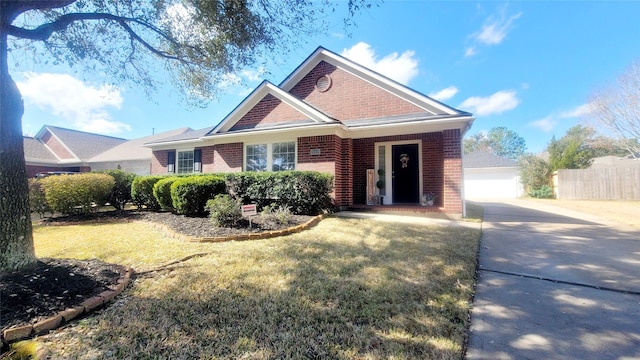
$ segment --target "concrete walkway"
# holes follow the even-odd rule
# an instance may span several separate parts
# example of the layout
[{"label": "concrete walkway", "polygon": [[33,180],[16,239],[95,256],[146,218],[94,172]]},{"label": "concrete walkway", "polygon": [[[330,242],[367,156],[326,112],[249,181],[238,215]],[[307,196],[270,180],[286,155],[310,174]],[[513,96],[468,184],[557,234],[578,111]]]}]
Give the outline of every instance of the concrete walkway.
[{"label": "concrete walkway", "polygon": [[624,226],[598,217],[539,203],[520,200],[478,203],[485,208],[480,255],[480,269],[473,309],[467,359],[640,359],[640,229]]}]

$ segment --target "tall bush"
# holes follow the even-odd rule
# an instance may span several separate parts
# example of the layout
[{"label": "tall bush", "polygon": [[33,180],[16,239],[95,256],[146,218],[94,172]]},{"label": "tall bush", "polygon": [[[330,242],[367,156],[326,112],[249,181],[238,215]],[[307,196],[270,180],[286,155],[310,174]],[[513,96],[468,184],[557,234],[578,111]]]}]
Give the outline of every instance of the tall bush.
[{"label": "tall bush", "polygon": [[104,205],[115,183],[114,178],[110,175],[94,173],[81,173],[83,174],[53,176],[47,177],[41,180],[41,185],[44,190],[46,200],[52,210],[65,214],[79,213],[88,213],[92,211],[94,205],[99,206]]},{"label": "tall bush", "polygon": [[226,192],[225,180],[221,177],[214,175],[200,175],[181,178],[173,182],[170,187],[171,195],[173,206],[177,213],[190,216],[205,214],[205,205],[209,199],[213,199],[216,195],[221,194]]},{"label": "tall bush", "polygon": [[148,176],[140,176],[135,178],[132,183],[131,195],[133,203],[140,209],[145,208],[148,210],[157,210],[161,208],[153,193],[153,188],[156,182],[166,177],[167,176],[155,175],[150,175]]},{"label": "tall bush", "polygon": [[116,210],[123,210],[126,204],[131,201],[132,198],[131,193],[133,180],[136,178],[136,174],[131,172],[126,172],[119,169],[114,169],[112,170],[106,170],[98,172],[112,176],[115,180],[115,184],[111,192],[108,197],[108,201]]},{"label": "tall bush", "polygon": [[206,208],[209,212],[209,216],[213,225],[219,227],[235,227],[242,219],[241,203],[239,199],[235,199],[227,194],[217,194],[214,198],[207,201]]},{"label": "tall bush", "polygon": [[171,195],[171,186],[176,180],[181,179],[178,177],[166,177],[156,182],[153,186],[153,194],[161,208],[164,210],[174,210],[173,203]]},{"label": "tall bush", "polygon": [[285,171],[283,172],[249,172],[229,174],[225,175],[229,194],[239,199],[244,203],[254,202],[261,208],[271,205],[276,205],[291,209],[292,213],[313,215],[323,212],[334,210],[330,194],[333,188],[333,176],[330,174],[311,171]]}]

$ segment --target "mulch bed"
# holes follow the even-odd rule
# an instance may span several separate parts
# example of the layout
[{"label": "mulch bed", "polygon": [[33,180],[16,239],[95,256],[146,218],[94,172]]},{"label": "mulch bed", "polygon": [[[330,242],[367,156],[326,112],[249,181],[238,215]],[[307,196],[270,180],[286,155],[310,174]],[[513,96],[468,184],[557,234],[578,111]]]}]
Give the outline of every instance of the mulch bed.
[{"label": "mulch bed", "polygon": [[[114,285],[126,270],[124,266],[105,263],[99,260],[52,259],[41,258],[34,268],[6,275],[0,278],[0,329],[5,329],[24,324],[32,324],[66,309],[79,304],[84,300],[105,291],[109,285]],[[311,216],[292,216],[290,224],[284,225],[278,224],[259,215],[252,218],[252,228],[247,221],[242,222],[238,228],[215,228],[207,217],[188,217],[166,213],[135,211],[109,211],[86,215],[44,218],[42,224],[51,226],[87,223],[142,220],[158,223],[168,227],[174,231],[192,237],[211,237],[242,234],[282,229],[304,223],[311,219]]]}]

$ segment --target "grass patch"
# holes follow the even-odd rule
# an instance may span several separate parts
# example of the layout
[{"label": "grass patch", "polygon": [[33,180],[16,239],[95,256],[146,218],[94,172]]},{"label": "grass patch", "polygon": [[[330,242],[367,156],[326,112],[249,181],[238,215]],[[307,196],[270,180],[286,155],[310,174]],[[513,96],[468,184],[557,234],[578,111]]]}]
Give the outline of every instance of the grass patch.
[{"label": "grass patch", "polygon": [[185,243],[165,238],[143,224],[79,225],[60,227],[35,227],[37,256],[62,257],[98,257],[102,260],[135,266],[137,270],[148,269],[192,253],[211,252],[206,256],[194,258],[164,271],[153,272],[140,277],[107,309],[54,335],[37,338],[47,358],[183,358],[264,359],[287,358],[378,359],[460,359],[465,338],[473,284],[479,229],[432,227],[329,217],[311,230],[290,236],[258,241],[199,244]]}]

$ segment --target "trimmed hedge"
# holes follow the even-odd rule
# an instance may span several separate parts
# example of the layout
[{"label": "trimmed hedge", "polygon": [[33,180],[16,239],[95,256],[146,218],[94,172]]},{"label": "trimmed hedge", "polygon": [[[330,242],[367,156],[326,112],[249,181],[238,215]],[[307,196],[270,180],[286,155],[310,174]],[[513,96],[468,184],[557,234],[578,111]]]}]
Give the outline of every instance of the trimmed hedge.
[{"label": "trimmed hedge", "polygon": [[171,184],[170,189],[173,206],[177,213],[190,216],[205,214],[205,207],[208,200],[213,199],[216,195],[226,193],[225,181],[222,177],[214,175],[200,175],[198,176],[192,176],[178,179]]},{"label": "trimmed hedge", "polygon": [[52,211],[56,211],[64,214],[83,213],[90,213],[93,209],[93,205],[101,206],[105,204],[115,184],[115,179],[111,176],[106,174],[90,173],[81,173],[83,174],[51,176],[39,180],[45,193],[46,202],[48,203]]},{"label": "trimmed hedge", "polygon": [[164,210],[174,211],[172,196],[171,198],[171,191],[170,186],[177,180],[181,177],[174,176],[170,176],[157,181],[153,186],[153,194],[161,208]]},{"label": "trimmed hedge", "polygon": [[46,200],[45,194],[42,188],[40,180],[35,178],[28,179],[29,191],[29,197],[30,211],[38,213],[40,216],[42,218],[46,212],[50,212],[51,210]]},{"label": "trimmed hedge", "polygon": [[117,169],[108,170],[98,171],[98,173],[106,174],[111,176],[115,179],[115,184],[110,193],[108,200],[111,206],[118,210],[123,210],[126,204],[131,201],[132,183],[137,175],[131,172],[127,172]]},{"label": "trimmed hedge", "polygon": [[311,171],[285,171],[281,172],[249,172],[225,174],[229,194],[245,203],[256,203],[260,209],[270,205],[276,205],[290,209],[294,214],[315,215],[320,213],[334,211],[334,206],[330,194],[333,188],[333,176],[330,174]]},{"label": "trimmed hedge", "polygon": [[162,175],[151,175],[147,176],[140,176],[135,178],[132,183],[131,195],[133,203],[140,209],[145,208],[148,210],[159,210],[160,206],[153,192],[153,188],[156,182],[166,177]]}]

